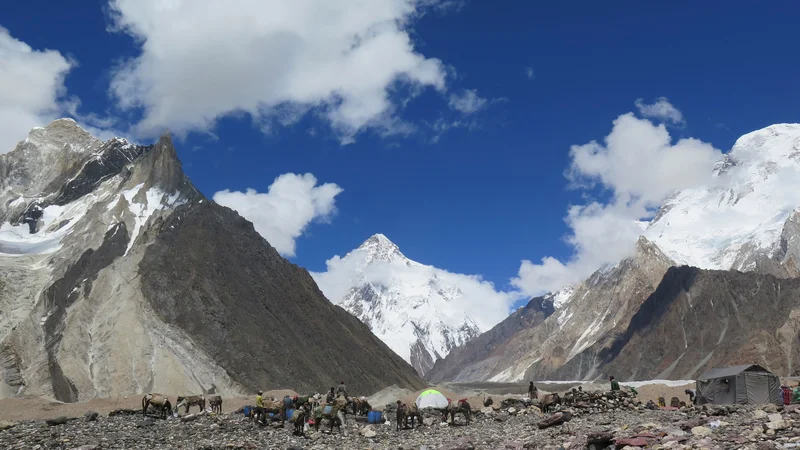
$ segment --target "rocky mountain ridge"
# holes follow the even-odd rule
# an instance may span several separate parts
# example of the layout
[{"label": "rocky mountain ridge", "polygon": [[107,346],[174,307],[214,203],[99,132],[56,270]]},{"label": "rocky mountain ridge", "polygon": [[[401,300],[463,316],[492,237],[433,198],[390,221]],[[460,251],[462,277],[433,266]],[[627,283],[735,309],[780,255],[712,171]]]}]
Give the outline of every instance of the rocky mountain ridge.
[{"label": "rocky mountain ridge", "polygon": [[0,157],[0,398],[23,395],[48,396],[66,402],[155,391],[174,393],[220,392],[224,394],[248,393],[257,388],[291,387],[295,389],[321,391],[344,379],[354,392],[369,392],[394,384],[417,388],[424,385],[412,368],[389,349],[355,318],[326,300],[307,271],[284,260],[246,221],[233,211],[207,200],[184,174],[170,138],[165,136],[152,146],[139,146],[120,139],[100,142],[70,120],[62,119],[35,130],[11,152]]}]

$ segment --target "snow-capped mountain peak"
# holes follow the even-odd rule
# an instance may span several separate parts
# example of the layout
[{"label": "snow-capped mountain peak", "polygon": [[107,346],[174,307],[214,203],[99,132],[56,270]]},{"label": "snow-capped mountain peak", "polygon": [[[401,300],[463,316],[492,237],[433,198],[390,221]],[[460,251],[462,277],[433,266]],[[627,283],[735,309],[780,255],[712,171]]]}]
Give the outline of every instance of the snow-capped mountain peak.
[{"label": "snow-capped mountain peak", "polygon": [[375,234],[343,258],[354,262],[350,286],[341,297],[331,299],[361,320],[396,353],[412,364],[419,374],[423,374],[454,348],[462,345],[477,336],[483,331],[474,320],[453,304],[464,295],[460,287],[439,274],[439,269],[416,262],[403,255],[398,246],[382,234]]},{"label": "snow-capped mountain peak", "polygon": [[792,226],[800,201],[800,124],[777,124],[747,134],[738,139],[726,157],[716,165],[712,182],[707,186],[680,191],[667,199],[656,216],[650,223],[644,235],[678,263],[706,269],[713,269],[768,272],[777,275],[794,275],[786,271],[791,267],[777,262],[795,251],[782,244],[782,235],[786,226]]},{"label": "snow-capped mountain peak", "polygon": [[397,245],[390,240],[383,234],[377,233],[370,237],[356,249],[366,253],[365,261],[368,263],[374,261],[383,261],[387,262],[394,261],[404,261],[408,260],[402,253]]}]

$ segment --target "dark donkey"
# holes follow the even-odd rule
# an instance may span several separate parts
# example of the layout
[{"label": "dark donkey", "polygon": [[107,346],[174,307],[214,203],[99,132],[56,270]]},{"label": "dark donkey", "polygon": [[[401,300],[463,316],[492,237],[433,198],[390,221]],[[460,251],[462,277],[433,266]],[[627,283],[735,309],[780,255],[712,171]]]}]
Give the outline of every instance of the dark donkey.
[{"label": "dark donkey", "polygon": [[451,423],[455,424],[455,416],[459,413],[463,414],[466,420],[466,424],[470,424],[471,420],[471,407],[465,398],[457,402],[455,407],[451,402],[445,410],[443,418],[443,421],[446,421],[449,414]]},{"label": "dark donkey", "polygon": [[400,431],[401,427],[405,428],[407,424],[406,421],[409,409],[407,405],[403,403],[399,400],[397,400],[396,421],[396,431]]},{"label": "dark donkey", "polygon": [[166,396],[162,394],[154,393],[150,393],[143,396],[142,403],[143,415],[147,414],[148,407],[152,405],[161,415],[164,419],[171,411],[171,404]]}]

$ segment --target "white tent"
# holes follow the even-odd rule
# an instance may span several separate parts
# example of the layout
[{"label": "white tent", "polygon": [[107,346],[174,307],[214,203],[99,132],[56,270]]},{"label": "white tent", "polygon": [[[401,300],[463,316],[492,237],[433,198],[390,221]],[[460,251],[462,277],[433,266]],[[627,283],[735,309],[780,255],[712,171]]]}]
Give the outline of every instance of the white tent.
[{"label": "white tent", "polygon": [[430,389],[421,393],[418,397],[415,402],[418,408],[421,409],[428,408],[443,409],[447,407],[449,403],[446,397],[437,390]]}]

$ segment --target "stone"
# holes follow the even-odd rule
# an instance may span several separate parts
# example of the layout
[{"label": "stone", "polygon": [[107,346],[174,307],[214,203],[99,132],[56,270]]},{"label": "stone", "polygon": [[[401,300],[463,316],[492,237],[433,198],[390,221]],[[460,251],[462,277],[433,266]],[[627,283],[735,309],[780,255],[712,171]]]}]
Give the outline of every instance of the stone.
[{"label": "stone", "polygon": [[136,423],[136,428],[142,428],[151,426],[155,425],[155,421],[151,418],[147,418],[143,420]]},{"label": "stone", "polygon": [[361,429],[359,433],[363,436],[367,438],[372,438],[376,436],[377,434],[376,432],[371,425],[369,425]]},{"label": "stone", "polygon": [[75,450],[98,450],[100,447],[97,445],[83,445],[81,446],[76,448]]},{"label": "stone", "polygon": [[765,431],[772,430],[784,430],[788,428],[788,423],[782,419],[775,422],[772,421],[765,424],[764,423],[764,427]]},{"label": "stone", "polygon": [[770,422],[779,422],[783,420],[783,418],[780,414],[774,413],[776,414],[769,414],[767,417]]},{"label": "stone", "polygon": [[507,421],[510,417],[509,413],[505,412],[502,412],[496,415],[495,414],[494,420],[499,422],[503,422]]},{"label": "stone", "polygon": [[90,422],[96,421],[99,415],[97,412],[93,411],[89,411],[84,414],[85,421]]},{"label": "stone", "polygon": [[617,447],[621,446],[628,447],[646,447],[649,443],[647,439],[639,437],[632,438],[620,439],[615,441]]},{"label": "stone", "polygon": [[768,417],[768,414],[764,411],[760,409],[758,409],[754,411],[753,416],[756,419],[764,419]]},{"label": "stone", "polygon": [[489,416],[493,414],[494,414],[494,409],[490,406],[489,406],[481,409],[480,412],[485,415]]},{"label": "stone", "polygon": [[423,419],[423,424],[426,426],[432,426],[436,423],[436,419],[432,417],[427,417]]},{"label": "stone", "polygon": [[692,435],[699,437],[703,437],[708,436],[712,434],[712,430],[703,426],[699,426],[691,428]]},{"label": "stone", "polygon": [[513,415],[517,413],[517,412],[516,408],[512,407],[511,407],[507,410],[509,414]]},{"label": "stone", "polygon": [[762,407],[763,410],[769,414],[776,413],[778,412],[778,409],[776,405],[772,404],[767,404]]},{"label": "stone", "polygon": [[609,432],[595,432],[587,435],[587,444],[590,445],[596,444],[602,447],[608,446],[614,439],[614,435]]},{"label": "stone", "polygon": [[62,425],[66,423],[69,419],[65,416],[62,416],[46,420],[47,425],[52,426]]},{"label": "stone", "polygon": [[441,447],[442,450],[474,450],[475,448],[474,444],[466,437],[462,437],[455,441],[446,444]]},{"label": "stone", "polygon": [[17,422],[4,421],[0,421],[0,431],[7,430],[17,426]]}]

